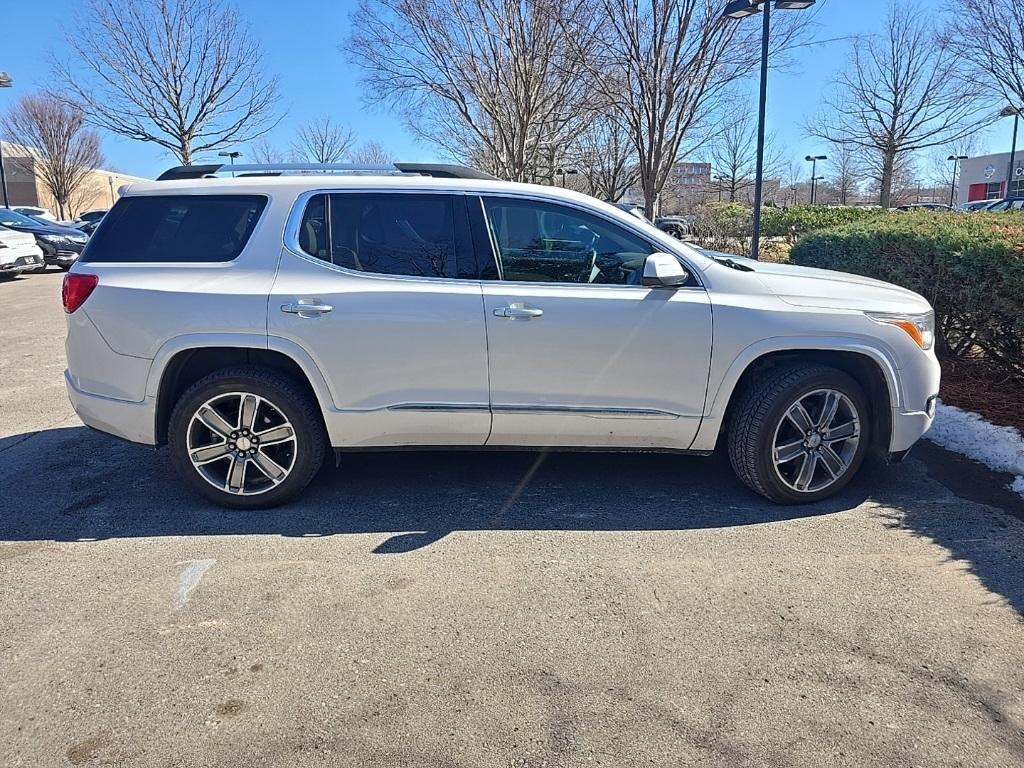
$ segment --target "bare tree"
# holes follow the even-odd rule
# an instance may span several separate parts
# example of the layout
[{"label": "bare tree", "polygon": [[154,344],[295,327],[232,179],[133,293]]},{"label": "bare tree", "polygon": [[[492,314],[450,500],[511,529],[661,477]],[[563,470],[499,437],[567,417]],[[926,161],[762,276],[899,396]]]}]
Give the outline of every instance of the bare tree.
[{"label": "bare tree", "polygon": [[12,141],[24,146],[33,162],[34,170],[56,202],[60,219],[73,214],[71,208],[90,175],[103,161],[100,139],[97,133],[86,128],[83,112],[56,100],[42,95],[25,95],[20,98],[0,123],[4,134]]},{"label": "bare tree", "polygon": [[857,149],[852,145],[834,144],[829,154],[833,173],[830,181],[835,193],[836,199],[839,204],[844,206],[853,202],[856,197],[863,178],[863,168]]},{"label": "bare tree", "polygon": [[[733,104],[724,111],[725,115],[722,119],[722,129],[711,144],[711,157],[714,171],[720,178],[720,183],[730,202],[736,201],[739,194],[753,188],[755,184],[757,152],[757,138],[758,128],[756,115]],[[774,135],[768,135],[765,142],[764,171],[765,176],[781,175],[783,169],[780,154],[775,148]]]},{"label": "bare tree", "polygon": [[284,151],[270,142],[265,136],[261,136],[249,144],[246,155],[253,163],[262,164],[272,164],[297,161],[295,155],[290,151]]},{"label": "bare tree", "polygon": [[369,165],[386,165],[394,162],[394,158],[392,154],[385,146],[378,142],[370,140],[364,143],[352,152],[352,160],[357,163]]},{"label": "bare tree", "polygon": [[636,182],[638,177],[633,146],[627,131],[615,115],[596,115],[578,136],[569,151],[569,160],[574,165],[585,184],[586,192],[601,199],[617,203]]},{"label": "bare tree", "polygon": [[[760,31],[756,25],[736,23],[721,18],[722,3],[715,0],[596,0],[608,27],[592,55],[593,90],[606,102],[614,106],[626,126],[638,155],[639,178],[648,217],[656,215],[659,199],[684,145],[695,150],[695,138],[708,114],[733,83],[755,70],[760,50]],[[780,14],[772,44],[777,51],[787,48],[809,21],[810,14]]]},{"label": "bare tree", "polygon": [[[943,199],[949,197],[954,183],[959,176],[959,159],[955,163],[947,158],[954,156],[958,158],[962,156],[969,157],[976,155],[979,149],[978,135],[969,135],[948,145],[934,148],[928,155],[926,170],[930,184],[944,189]],[[956,195],[954,191],[952,196],[955,200]]]},{"label": "bare tree", "polygon": [[401,110],[414,133],[438,144],[458,158],[475,162],[499,176],[520,182],[552,175],[551,161],[557,147],[566,145],[570,125],[579,120],[586,95],[587,72],[574,57],[579,47],[596,34],[596,18],[590,3],[566,3],[554,0],[363,0],[352,17],[352,33],[346,45],[353,63],[362,68],[373,99]]},{"label": "bare tree", "polygon": [[357,138],[351,128],[335,123],[330,116],[324,115],[301,125],[298,130],[296,140],[293,145],[293,150],[296,155],[310,162],[327,164],[341,162],[349,153],[355,144]]},{"label": "bare tree", "polygon": [[836,93],[825,99],[821,114],[807,126],[808,133],[840,145],[866,150],[868,160],[876,169],[880,204],[887,208],[892,205],[894,175],[899,160],[916,151],[953,142],[975,130],[986,118],[977,85],[958,83],[953,76],[956,62],[953,51],[938,41],[928,15],[916,4],[902,1],[898,5],[891,3],[882,35],[859,39],[852,47],[849,67],[836,82]]},{"label": "bare tree", "polygon": [[[889,196],[888,207],[908,204],[916,201],[917,192],[920,185],[918,171],[916,166],[914,153],[902,153],[897,155],[888,170],[889,178]],[[881,200],[883,186],[887,169],[884,159],[884,155],[876,152],[865,154],[863,161],[863,166],[869,182],[868,186],[870,194],[876,199]]]},{"label": "bare tree", "polygon": [[1004,106],[1011,106],[1024,109],[1024,4],[1019,0],[950,0],[948,7],[951,12],[948,26],[942,37],[944,43],[956,53],[959,65],[958,71],[962,78],[985,89]]},{"label": "bare tree", "polygon": [[66,37],[68,55],[53,59],[55,77],[67,99],[81,105],[89,121],[116,134],[162,146],[184,164],[191,164],[196,154],[252,140],[269,130],[276,122],[273,115],[278,97],[276,80],[262,74],[262,52],[237,11],[223,0],[90,0]]}]

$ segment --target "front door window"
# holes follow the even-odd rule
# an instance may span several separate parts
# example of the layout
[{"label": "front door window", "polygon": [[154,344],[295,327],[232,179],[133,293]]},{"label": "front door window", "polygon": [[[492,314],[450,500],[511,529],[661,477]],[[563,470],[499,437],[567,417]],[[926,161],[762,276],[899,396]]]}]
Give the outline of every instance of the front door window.
[{"label": "front door window", "polygon": [[484,207],[495,247],[497,263],[484,267],[482,277],[486,280],[502,279],[506,281],[614,285],[641,285],[644,261],[648,255],[656,250],[649,242],[627,230],[601,218],[567,206],[522,199],[484,197]]}]

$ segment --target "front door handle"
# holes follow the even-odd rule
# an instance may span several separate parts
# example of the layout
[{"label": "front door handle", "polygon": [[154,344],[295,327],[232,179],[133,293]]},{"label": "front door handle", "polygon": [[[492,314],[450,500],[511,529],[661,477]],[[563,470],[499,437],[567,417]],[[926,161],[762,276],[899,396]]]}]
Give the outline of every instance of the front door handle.
[{"label": "front door handle", "polygon": [[543,315],[543,310],[539,308],[531,307],[523,303],[517,302],[504,307],[498,307],[493,310],[493,314],[498,317],[511,318],[535,318]]},{"label": "front door handle", "polygon": [[281,311],[285,313],[298,315],[299,317],[310,318],[331,312],[333,308],[332,306],[324,303],[318,299],[301,299],[295,303],[285,304],[281,305]]}]

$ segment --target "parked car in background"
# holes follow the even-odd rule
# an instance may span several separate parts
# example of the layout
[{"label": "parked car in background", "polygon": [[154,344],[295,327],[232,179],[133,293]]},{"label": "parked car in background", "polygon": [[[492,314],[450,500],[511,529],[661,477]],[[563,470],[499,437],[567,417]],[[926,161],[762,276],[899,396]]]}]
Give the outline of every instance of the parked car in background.
[{"label": "parked car in background", "polygon": [[272,507],[294,497],[313,479],[329,452],[419,447],[710,452],[724,449],[743,484],[778,503],[812,502],[831,496],[852,479],[870,450],[898,462],[933,422],[941,372],[934,351],[934,313],[924,297],[897,286],[853,275],[702,253],[621,209],[567,189],[503,182],[470,168],[396,163],[400,175],[275,175],[280,166],[235,166],[236,178],[216,177],[208,166],[174,168],[154,182],[132,184],[111,210],[78,264],[65,277],[62,295],[68,323],[66,384],[72,404],[85,424],[137,443],[164,444],[185,485],[218,504],[242,508]]},{"label": "parked car in background", "polygon": [[58,219],[47,209],[34,206],[18,206],[11,209],[23,215],[30,216],[42,219],[52,224],[59,224]]},{"label": "parked car in background", "polygon": [[1017,211],[1024,210],[1024,197],[1014,197],[998,200],[993,202],[983,210],[986,212],[994,212]]},{"label": "parked car in background", "polygon": [[616,208],[646,221],[645,209],[642,204],[623,202],[618,203],[610,203],[616,207]]},{"label": "parked car in background", "polygon": [[692,233],[692,229],[697,217],[693,215],[677,215],[673,216],[663,216],[657,217],[654,223],[660,229],[670,235],[678,239],[683,239]]},{"label": "parked car in background", "polygon": [[54,265],[66,270],[77,260],[88,240],[88,235],[80,230],[53,224],[46,224],[40,219],[20,213],[12,209],[0,208],[0,224],[10,229],[33,235],[38,245],[42,249],[46,265]]},{"label": "parked car in background", "polygon": [[97,223],[107,214],[107,209],[97,209],[80,213],[72,223],[75,226],[85,223]]},{"label": "parked car in background", "polygon": [[106,209],[101,211],[92,211],[81,214],[73,225],[77,229],[82,231],[89,235],[93,234],[107,213]]},{"label": "parked car in background", "polygon": [[4,227],[0,224],[0,278],[10,278],[27,271],[34,271],[45,268],[45,263],[42,251],[37,244],[34,236]]},{"label": "parked car in background", "polygon": [[999,202],[994,200],[976,200],[959,205],[956,210],[963,212],[975,212],[982,211],[986,209],[995,202]]},{"label": "parked car in background", "polygon": [[951,210],[950,206],[940,203],[927,202],[929,203],[916,203],[898,206],[897,205],[896,210],[901,211],[928,210],[933,211],[947,211]]}]

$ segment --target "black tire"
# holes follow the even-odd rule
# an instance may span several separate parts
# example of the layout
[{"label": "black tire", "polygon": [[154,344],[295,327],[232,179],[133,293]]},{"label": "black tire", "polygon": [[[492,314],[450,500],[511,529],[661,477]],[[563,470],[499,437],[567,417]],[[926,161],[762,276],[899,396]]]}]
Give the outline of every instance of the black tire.
[{"label": "black tire", "polygon": [[[329,446],[318,403],[303,386],[290,377],[274,370],[255,366],[236,366],[215,371],[194,384],[180,397],[171,414],[168,431],[168,443],[173,464],[180,477],[191,491],[221,506],[239,509],[262,509],[277,506],[294,498],[303,491],[319,470]],[[279,484],[255,495],[238,495],[212,485],[191,462],[188,449],[188,436],[192,418],[204,403],[220,395],[239,392],[250,393],[267,401],[287,419],[294,431],[294,454],[288,474]]]},{"label": "black tire", "polygon": [[[732,411],[728,426],[728,447],[731,464],[739,479],[752,490],[777,503],[790,504],[813,503],[837,493],[855,476],[868,451],[870,442],[870,406],[861,386],[845,372],[825,365],[793,363],[771,368],[757,374],[745,389]],[[780,475],[785,470],[776,468],[774,457],[774,440],[788,410],[798,401],[821,389],[830,389],[845,395],[856,410],[859,418],[859,434],[845,470],[826,487],[813,491],[798,491],[788,485]],[[828,470],[821,464],[823,472]]]}]

